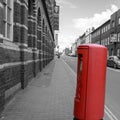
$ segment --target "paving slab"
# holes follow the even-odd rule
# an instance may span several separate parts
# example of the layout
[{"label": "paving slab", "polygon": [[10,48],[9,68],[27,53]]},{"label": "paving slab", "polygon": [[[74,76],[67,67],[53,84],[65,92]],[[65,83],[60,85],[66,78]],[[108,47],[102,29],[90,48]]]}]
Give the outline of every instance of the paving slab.
[{"label": "paving slab", "polygon": [[74,84],[73,79],[72,75],[68,69],[65,65],[65,63],[60,59],[55,59],[48,65],[46,67],[42,72],[38,74],[36,78],[34,78],[24,90],[20,90],[6,107],[3,113],[1,120],[73,120],[73,109],[74,105],[75,87],[75,82]]}]

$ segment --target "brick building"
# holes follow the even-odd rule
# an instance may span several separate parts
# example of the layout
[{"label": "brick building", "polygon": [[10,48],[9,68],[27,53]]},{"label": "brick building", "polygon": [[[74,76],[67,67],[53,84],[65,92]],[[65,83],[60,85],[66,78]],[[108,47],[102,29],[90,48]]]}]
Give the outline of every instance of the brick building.
[{"label": "brick building", "polygon": [[120,8],[119,10],[111,15],[111,19],[110,24],[111,27],[110,34],[112,45],[113,46],[108,46],[109,52],[110,50],[112,54],[113,53],[115,55],[116,55],[120,56]]},{"label": "brick building", "polygon": [[59,6],[57,6],[55,0],[0,0],[0,111],[2,111],[4,107],[5,102],[20,88],[24,89],[27,85],[30,80],[31,79],[37,75],[37,73],[41,71],[54,57],[54,46],[55,48],[54,39],[54,31],[59,29]]},{"label": "brick building", "polygon": [[85,32],[84,34],[80,36],[80,38],[81,44],[85,44],[86,38],[85,40],[86,36],[85,38]]},{"label": "brick building", "polygon": [[70,53],[74,56],[78,55],[77,54],[77,41],[74,42],[76,43],[73,43],[71,47],[71,52],[73,53]]},{"label": "brick building", "polygon": [[95,43],[105,45],[108,49],[108,55],[116,55],[120,56],[120,10],[117,11],[111,15],[110,20],[106,21],[106,22],[97,28],[92,32],[92,43]]},{"label": "brick building", "polygon": [[92,37],[92,41],[91,42],[96,44],[100,44],[106,46],[107,47],[113,44],[110,42],[110,20],[109,20],[107,21],[103,24],[97,28],[91,33]]}]

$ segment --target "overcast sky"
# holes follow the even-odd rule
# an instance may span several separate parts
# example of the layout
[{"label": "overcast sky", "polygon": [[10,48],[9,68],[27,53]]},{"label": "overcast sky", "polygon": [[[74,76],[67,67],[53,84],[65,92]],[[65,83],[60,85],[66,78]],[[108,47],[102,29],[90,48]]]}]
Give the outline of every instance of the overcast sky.
[{"label": "overcast sky", "polygon": [[60,48],[60,50],[62,50],[66,47],[70,47],[73,42],[89,28],[93,26],[95,28],[102,24],[109,19],[110,19],[110,15],[119,9],[120,9],[120,0],[56,0],[57,3],[60,7],[60,24],[59,37],[58,41]]}]

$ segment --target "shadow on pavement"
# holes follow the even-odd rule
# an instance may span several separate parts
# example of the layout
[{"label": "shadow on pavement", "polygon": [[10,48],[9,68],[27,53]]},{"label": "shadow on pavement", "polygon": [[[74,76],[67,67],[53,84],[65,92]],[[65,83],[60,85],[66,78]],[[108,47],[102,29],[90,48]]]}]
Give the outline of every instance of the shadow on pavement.
[{"label": "shadow on pavement", "polygon": [[36,77],[35,81],[33,81],[28,85],[30,86],[43,87],[49,87],[50,83],[51,83],[53,71],[55,66],[55,60],[53,60],[48,66],[47,65],[45,69],[43,69],[43,71]]}]

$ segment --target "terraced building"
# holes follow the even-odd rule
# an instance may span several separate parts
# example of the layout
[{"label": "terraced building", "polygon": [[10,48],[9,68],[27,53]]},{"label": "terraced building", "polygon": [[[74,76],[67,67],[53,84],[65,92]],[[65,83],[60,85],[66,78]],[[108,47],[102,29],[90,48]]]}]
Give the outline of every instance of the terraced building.
[{"label": "terraced building", "polygon": [[24,89],[32,78],[36,76],[38,72],[40,72],[54,57],[54,50],[55,46],[54,31],[59,29],[59,6],[57,6],[55,0],[0,0],[0,111],[2,111],[4,107],[5,103],[17,90],[21,88]]}]

